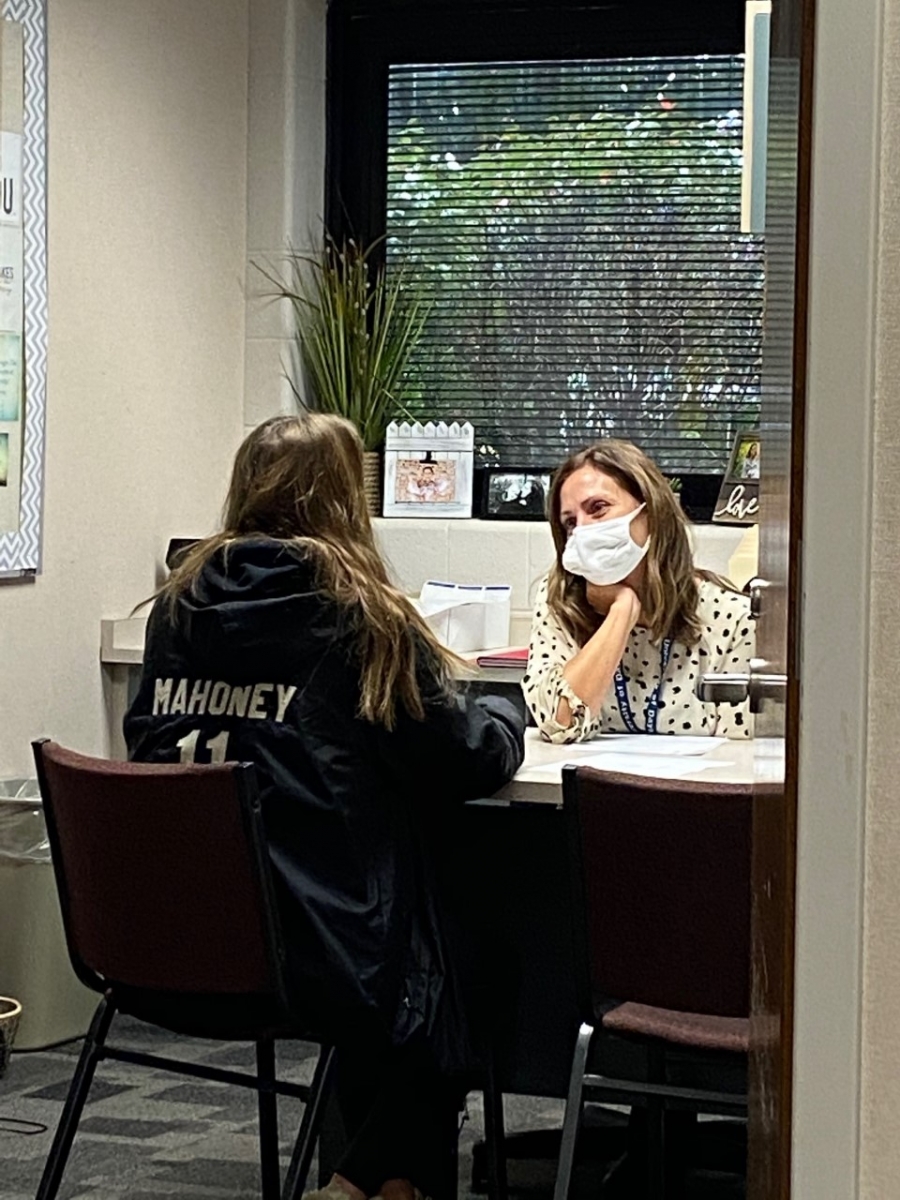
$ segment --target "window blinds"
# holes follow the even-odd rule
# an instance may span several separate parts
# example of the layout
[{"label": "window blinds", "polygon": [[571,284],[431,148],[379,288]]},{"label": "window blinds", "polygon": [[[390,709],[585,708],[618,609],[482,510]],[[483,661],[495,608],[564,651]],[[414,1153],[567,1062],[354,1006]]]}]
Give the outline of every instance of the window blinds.
[{"label": "window blinds", "polygon": [[740,234],[742,57],[736,55],[583,61],[421,65],[391,64],[389,75],[387,206],[387,269],[404,271],[409,288],[429,304],[429,319],[408,380],[413,416],[472,420],[482,462],[554,467],[570,452],[603,435],[636,441],[670,474],[720,472],[726,464],[735,430],[753,424],[758,417],[763,279],[762,239]]}]

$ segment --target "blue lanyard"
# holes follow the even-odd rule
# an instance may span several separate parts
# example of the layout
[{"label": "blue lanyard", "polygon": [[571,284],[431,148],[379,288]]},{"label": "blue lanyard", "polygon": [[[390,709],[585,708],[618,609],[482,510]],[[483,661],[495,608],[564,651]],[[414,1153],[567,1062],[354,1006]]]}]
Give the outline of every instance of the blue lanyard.
[{"label": "blue lanyard", "polygon": [[630,733],[638,733],[655,734],[657,729],[657,717],[666,669],[668,665],[672,647],[672,639],[667,638],[661,643],[660,678],[656,687],[648,697],[644,711],[645,728],[641,730],[638,726],[630,703],[625,680],[620,668],[615,671],[614,684],[619,711],[624,724]]}]

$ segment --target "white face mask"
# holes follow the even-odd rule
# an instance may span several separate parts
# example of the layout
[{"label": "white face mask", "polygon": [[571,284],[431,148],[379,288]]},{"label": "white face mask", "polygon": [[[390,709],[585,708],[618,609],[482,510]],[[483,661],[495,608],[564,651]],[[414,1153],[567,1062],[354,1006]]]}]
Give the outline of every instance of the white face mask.
[{"label": "white face mask", "polygon": [[562,565],[569,572],[582,577],[595,585],[609,585],[622,582],[641,562],[649,547],[649,538],[642,547],[631,538],[631,522],[646,506],[642,503],[639,507],[624,516],[577,526],[570,535],[562,556]]}]

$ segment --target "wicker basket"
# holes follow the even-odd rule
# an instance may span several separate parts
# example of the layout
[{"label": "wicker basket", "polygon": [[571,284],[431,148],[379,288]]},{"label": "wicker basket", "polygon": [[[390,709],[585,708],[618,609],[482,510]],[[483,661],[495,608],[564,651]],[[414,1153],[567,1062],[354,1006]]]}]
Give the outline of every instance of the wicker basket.
[{"label": "wicker basket", "polygon": [[22,1011],[21,1004],[16,1000],[0,996],[0,1079],[4,1076],[8,1065],[11,1051]]},{"label": "wicker basket", "polygon": [[371,517],[381,516],[382,503],[381,485],[381,453],[374,451],[365,451],[364,456],[364,490]]}]

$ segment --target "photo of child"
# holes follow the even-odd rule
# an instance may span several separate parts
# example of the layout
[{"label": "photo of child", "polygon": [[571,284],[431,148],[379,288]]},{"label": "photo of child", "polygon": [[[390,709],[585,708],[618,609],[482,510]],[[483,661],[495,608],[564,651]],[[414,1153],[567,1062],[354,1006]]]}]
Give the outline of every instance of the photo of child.
[{"label": "photo of child", "polygon": [[758,481],[760,477],[760,442],[757,436],[746,436],[739,441],[729,477],[744,480]]},{"label": "photo of child", "polygon": [[426,460],[398,459],[396,467],[395,503],[425,504],[450,503],[456,499],[456,462],[451,460],[430,461]]}]

